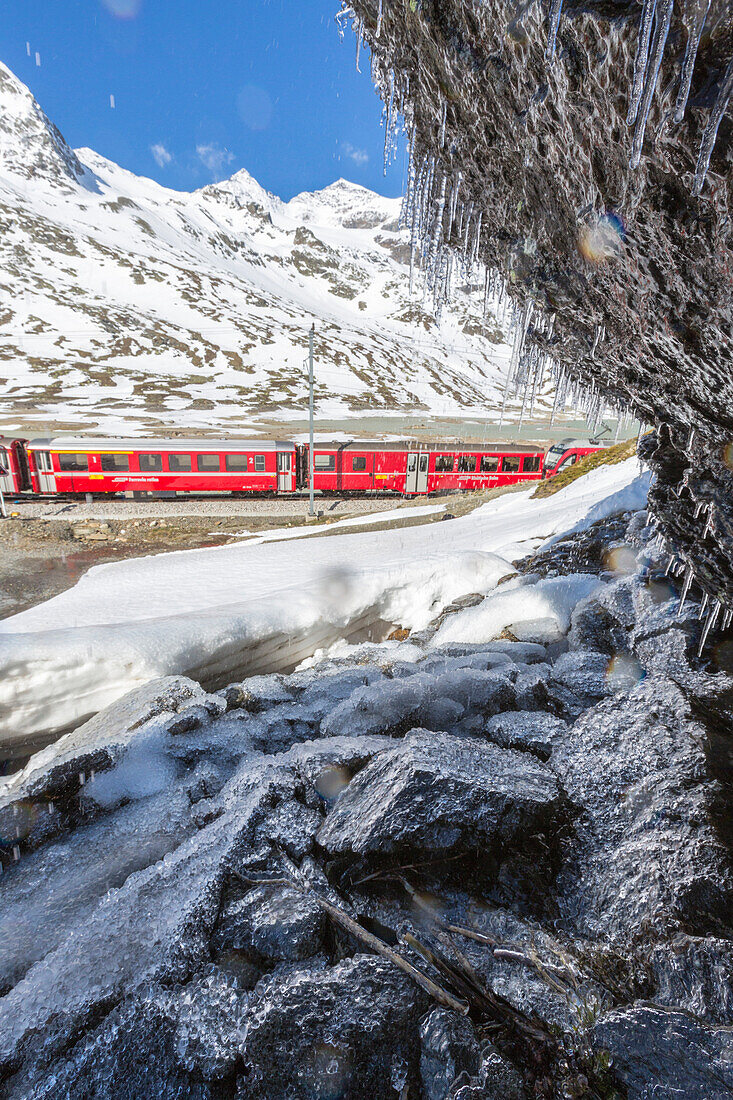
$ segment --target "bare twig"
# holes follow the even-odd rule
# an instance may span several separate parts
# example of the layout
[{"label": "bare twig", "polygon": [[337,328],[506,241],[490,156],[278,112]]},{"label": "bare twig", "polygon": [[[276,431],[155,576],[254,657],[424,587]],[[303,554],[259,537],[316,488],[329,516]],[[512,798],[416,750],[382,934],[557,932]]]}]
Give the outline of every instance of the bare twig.
[{"label": "bare twig", "polygon": [[369,932],[344,912],[317,894],[311,893],[313,900],[337,923],[375,952],[390,960],[407,974],[431,996],[441,1004],[463,1015],[468,1014],[469,1006],[465,1001],[459,1000],[410,963],[381,940]]}]

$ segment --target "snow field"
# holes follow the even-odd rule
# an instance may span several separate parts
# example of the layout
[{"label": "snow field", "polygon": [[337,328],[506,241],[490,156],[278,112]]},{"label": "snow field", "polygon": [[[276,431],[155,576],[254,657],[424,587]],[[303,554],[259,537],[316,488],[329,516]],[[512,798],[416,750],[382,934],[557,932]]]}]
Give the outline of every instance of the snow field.
[{"label": "snow field", "polygon": [[[348,634],[349,625],[368,615],[419,632],[447,606],[467,593],[492,593],[499,581],[513,573],[512,563],[562,533],[581,528],[618,511],[644,508],[649,478],[633,459],[615,466],[599,468],[552,497],[531,501],[531,490],[498,498],[464,517],[444,523],[375,532],[348,533],[268,543],[258,539],[223,547],[171,553],[95,567],[72,589],[39,606],[0,622],[0,739],[10,744],[68,729],[137,686],[160,676],[195,672],[203,680],[222,654],[245,653],[252,644],[318,629],[322,647],[324,627],[331,645]],[[496,609],[456,617],[466,635],[494,637],[508,622],[553,618],[561,629],[588,582],[569,579],[566,586],[544,584],[538,594],[522,584],[497,595]]]}]

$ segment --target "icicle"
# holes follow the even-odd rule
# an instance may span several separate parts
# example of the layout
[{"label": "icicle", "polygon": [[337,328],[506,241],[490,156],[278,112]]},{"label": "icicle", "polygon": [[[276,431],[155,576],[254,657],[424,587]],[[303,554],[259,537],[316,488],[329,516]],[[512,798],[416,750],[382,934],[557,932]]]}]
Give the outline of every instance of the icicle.
[{"label": "icicle", "polygon": [[683,4],[684,14],[683,18],[687,28],[688,35],[681,73],[679,89],[673,119],[674,123],[680,123],[683,119],[688,99],[699,44],[705,22],[710,6],[711,0],[689,0],[688,4]]},{"label": "icicle", "polygon": [[552,409],[550,421],[549,428],[552,429],[555,419],[558,401],[559,391],[559,385],[560,384],[556,385]]},{"label": "icicle", "polygon": [[725,611],[722,622],[722,629],[727,630],[733,618],[733,609],[730,608]]},{"label": "icicle", "polygon": [[480,239],[481,233],[483,212],[479,211],[475,233],[471,259],[471,274],[473,274],[473,268],[478,260],[480,245]]},{"label": "icicle", "polygon": [[546,59],[551,62],[554,58],[556,46],[556,40],[561,17],[563,0],[551,0],[549,18],[548,41],[546,51]]},{"label": "icicle", "polygon": [[360,58],[361,36],[361,24],[359,23],[357,27],[356,40],[356,70],[359,74],[361,71],[359,65]]},{"label": "icicle", "polygon": [[705,592],[699,608],[698,614],[698,618],[701,618],[705,612],[709,598],[708,594],[709,593]]},{"label": "icicle", "polygon": [[376,28],[375,38],[378,39],[380,35],[382,26],[383,14],[383,0],[379,0],[378,7],[377,25]]},{"label": "icicle", "polygon": [[692,426],[690,429],[686,447],[686,451],[689,453],[693,445],[694,440],[695,436],[695,430]]},{"label": "icicle", "polygon": [[390,72],[389,81],[389,97],[386,106],[384,151],[383,172],[386,175],[391,147],[393,132],[394,86],[392,74]]},{"label": "icicle", "polygon": [[451,199],[449,211],[449,223],[446,238],[449,239],[452,233],[453,225],[455,220],[460,186],[462,181],[462,173],[458,172],[454,183],[452,184]]},{"label": "icicle", "polygon": [[694,179],[692,191],[694,195],[699,195],[703,187],[720,124],[733,94],[733,56],[729,63],[714,106],[703,134]]},{"label": "icicle", "polygon": [[443,104],[442,117],[439,141],[439,147],[443,150],[445,142],[445,136],[447,113],[447,100],[443,100]]},{"label": "icicle", "polygon": [[627,124],[632,125],[636,118],[644,84],[644,75],[646,70],[651,32],[656,5],[656,0],[644,0],[634,65],[632,89],[627,116]]},{"label": "icicle", "polygon": [[678,614],[682,612],[689,590],[694,574],[691,566],[688,564],[679,603]]},{"label": "icicle", "polygon": [[644,89],[638,111],[630,161],[631,168],[636,168],[640,161],[644,137],[653,96],[656,88],[663,55],[669,31],[673,9],[673,0],[659,0],[653,43],[645,75]]},{"label": "icicle", "polygon": [[713,628],[717,619],[720,609],[720,605],[717,600],[712,603],[710,614],[709,612],[703,629],[697,654],[700,658],[710,632]]}]

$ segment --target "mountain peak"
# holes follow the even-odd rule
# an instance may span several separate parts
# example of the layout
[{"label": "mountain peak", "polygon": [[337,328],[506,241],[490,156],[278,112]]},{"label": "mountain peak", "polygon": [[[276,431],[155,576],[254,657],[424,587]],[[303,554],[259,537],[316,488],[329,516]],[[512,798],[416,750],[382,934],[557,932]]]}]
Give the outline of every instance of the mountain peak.
[{"label": "mountain peak", "polygon": [[81,181],[85,174],[84,169],[58,129],[48,119],[30,91],[5,65],[0,62],[0,167],[30,179],[42,178],[56,186],[68,187]]},{"label": "mountain peak", "polygon": [[244,167],[229,178],[217,183],[208,185],[200,190],[203,195],[217,199],[225,197],[229,201],[233,201],[238,205],[246,205],[254,203],[262,207],[269,212],[274,208],[281,206],[281,200],[263,188]]},{"label": "mountain peak", "polygon": [[301,221],[337,225],[347,228],[373,228],[384,223],[390,223],[398,220],[402,199],[392,199],[382,196],[359,184],[340,178],[322,189],[311,192],[303,192],[293,197],[285,207],[289,215]]}]

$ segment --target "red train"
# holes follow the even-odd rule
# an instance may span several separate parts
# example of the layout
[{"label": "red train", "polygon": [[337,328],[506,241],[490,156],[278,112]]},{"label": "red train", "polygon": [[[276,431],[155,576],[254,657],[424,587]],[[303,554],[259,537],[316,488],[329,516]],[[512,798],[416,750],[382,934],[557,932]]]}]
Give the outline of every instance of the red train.
[{"label": "red train", "polygon": [[[0,489],[7,493],[82,494],[268,493],[289,495],[309,489],[310,459],[309,446],[286,441],[182,439],[61,438],[25,440],[0,437]],[[553,475],[580,455],[599,449],[571,439],[558,455],[556,446],[545,456],[540,448],[526,445],[512,447],[505,444],[423,444],[371,442],[316,443],[313,454],[314,490],[327,494],[378,493],[414,496],[448,491],[492,488]]]}]

